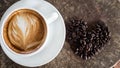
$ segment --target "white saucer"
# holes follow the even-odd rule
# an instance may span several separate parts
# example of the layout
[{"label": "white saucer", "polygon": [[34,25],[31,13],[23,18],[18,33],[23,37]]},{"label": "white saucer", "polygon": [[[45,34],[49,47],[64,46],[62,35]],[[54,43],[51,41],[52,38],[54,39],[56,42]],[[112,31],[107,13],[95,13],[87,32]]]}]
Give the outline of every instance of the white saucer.
[{"label": "white saucer", "polygon": [[[48,28],[52,31],[49,33],[51,33],[49,37],[51,37],[46,45],[49,45],[47,46],[46,46],[44,50],[35,55],[28,57],[23,57],[17,56],[12,53],[7,49],[5,49],[7,48],[3,46],[3,43],[1,43],[2,48],[5,53],[10,59],[19,64],[24,66],[33,67],[40,66],[45,64],[53,60],[58,54],[61,50],[63,46],[65,39],[65,35],[66,33],[64,21],[58,10],[53,6],[49,3],[45,1],[40,0],[40,4],[41,2],[50,8],[47,9],[51,9],[53,11],[57,12],[59,15],[58,19],[57,19],[54,23],[50,24],[50,28]],[[24,5],[26,4],[22,2],[24,0],[17,2],[10,7],[11,8],[17,6],[22,3]]]}]

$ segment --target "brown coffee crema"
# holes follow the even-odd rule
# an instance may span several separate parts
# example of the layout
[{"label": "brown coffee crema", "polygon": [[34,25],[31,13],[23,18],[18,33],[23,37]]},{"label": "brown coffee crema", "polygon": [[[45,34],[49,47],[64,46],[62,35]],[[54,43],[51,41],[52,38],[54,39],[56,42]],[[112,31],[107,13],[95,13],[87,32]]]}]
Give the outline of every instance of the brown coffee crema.
[{"label": "brown coffee crema", "polygon": [[25,54],[33,52],[40,48],[41,46],[44,42],[46,38],[47,30],[46,24],[42,16],[35,11],[34,10],[26,9],[21,9],[19,10],[18,10],[12,13],[8,18],[4,25],[3,31],[3,35],[5,43],[7,44],[9,48],[10,48],[14,51],[18,53]]}]

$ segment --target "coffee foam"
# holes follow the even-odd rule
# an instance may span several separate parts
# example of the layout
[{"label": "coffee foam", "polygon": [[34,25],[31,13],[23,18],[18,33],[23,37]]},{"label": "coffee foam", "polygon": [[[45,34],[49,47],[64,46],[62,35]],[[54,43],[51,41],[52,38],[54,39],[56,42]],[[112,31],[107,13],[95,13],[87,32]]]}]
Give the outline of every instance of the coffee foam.
[{"label": "coffee foam", "polygon": [[43,23],[43,22],[37,15],[33,13],[32,15],[32,13],[27,11],[28,10],[23,10],[25,11],[19,11],[14,14],[13,15],[9,21],[8,29],[7,32],[8,30],[7,34],[9,39],[9,41],[14,48],[16,48],[22,51],[27,51],[35,48],[41,44],[43,43],[44,39],[43,40],[45,33],[45,29]]}]

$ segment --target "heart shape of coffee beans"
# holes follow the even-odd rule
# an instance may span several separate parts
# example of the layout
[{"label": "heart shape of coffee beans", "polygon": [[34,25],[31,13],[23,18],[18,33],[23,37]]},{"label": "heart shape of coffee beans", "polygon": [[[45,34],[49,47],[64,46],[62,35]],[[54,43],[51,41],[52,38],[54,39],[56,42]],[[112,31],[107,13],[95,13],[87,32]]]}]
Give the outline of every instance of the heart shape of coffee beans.
[{"label": "heart shape of coffee beans", "polygon": [[88,23],[83,21],[84,20],[72,19],[68,24],[67,26],[66,24],[67,32],[67,38],[66,38],[68,42],[69,42],[71,47],[73,51],[73,52],[79,56],[84,59],[87,59],[91,57],[97,53],[97,52],[101,50],[101,48],[105,46],[105,45],[110,39],[110,34],[108,28],[103,21],[98,21],[94,24],[92,24],[88,26]]}]

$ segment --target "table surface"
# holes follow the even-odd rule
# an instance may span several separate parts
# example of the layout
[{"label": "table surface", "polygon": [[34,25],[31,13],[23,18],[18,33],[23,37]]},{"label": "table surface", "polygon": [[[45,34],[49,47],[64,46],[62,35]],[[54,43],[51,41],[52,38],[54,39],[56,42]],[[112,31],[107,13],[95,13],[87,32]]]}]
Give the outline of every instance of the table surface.
[{"label": "table surface", "polygon": [[[63,17],[65,21],[66,26],[69,23],[67,23],[70,17],[76,16],[80,18],[81,19],[83,19],[88,22],[92,22],[99,19],[104,21],[108,26],[111,32],[111,38],[110,43],[103,48],[99,53],[90,59],[88,60],[83,60],[80,58],[74,55],[70,47],[69,43],[66,41],[63,48],[59,54],[54,60],[47,64],[39,67],[37,68],[108,68],[115,64],[119,59],[120,57],[120,23],[120,0],[46,0],[52,4],[59,10]],[[19,65],[10,60],[4,53],[1,47],[0,48],[0,68],[28,68]],[[10,6],[14,3],[18,1],[19,0],[0,0],[0,18],[9,6]]]}]

